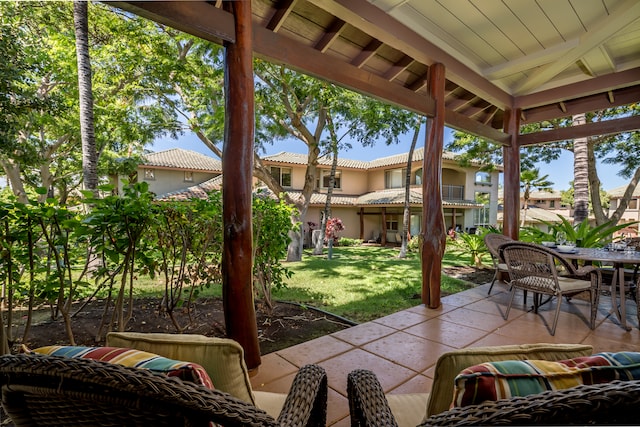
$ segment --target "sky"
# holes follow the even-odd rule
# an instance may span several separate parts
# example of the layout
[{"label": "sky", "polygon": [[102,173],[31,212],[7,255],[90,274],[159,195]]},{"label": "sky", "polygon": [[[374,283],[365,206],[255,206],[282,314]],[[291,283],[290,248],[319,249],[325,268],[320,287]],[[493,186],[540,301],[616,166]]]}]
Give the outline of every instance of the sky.
[{"label": "sky", "polygon": [[[339,156],[347,159],[367,161],[379,158],[408,152],[411,144],[412,133],[401,138],[401,142],[396,145],[387,146],[383,143],[370,147],[361,147],[356,142],[350,150],[340,152]],[[541,163],[536,166],[540,169],[541,176],[548,175],[548,180],[554,183],[552,187],[556,190],[566,190],[570,188],[569,182],[573,180],[573,154],[563,151],[560,159],[547,164]],[[157,139],[150,149],[156,152],[178,147],[198,152],[215,157],[211,151],[192,133],[185,132],[179,139],[163,138]],[[617,175],[618,168],[614,165],[597,164],[598,172],[604,190],[610,190],[628,184],[627,180]],[[267,147],[267,155],[273,154],[283,151],[307,154],[307,149],[303,143],[294,139],[277,142]],[[418,146],[424,145],[424,126],[418,140]],[[445,140],[447,141],[451,138],[452,130],[445,128]]]}]

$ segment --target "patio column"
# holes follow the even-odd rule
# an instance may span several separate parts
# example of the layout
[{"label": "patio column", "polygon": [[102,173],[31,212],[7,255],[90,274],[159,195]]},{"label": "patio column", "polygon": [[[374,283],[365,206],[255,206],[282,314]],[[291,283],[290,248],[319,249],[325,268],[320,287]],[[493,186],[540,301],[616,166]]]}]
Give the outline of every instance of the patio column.
[{"label": "patio column", "polygon": [[434,117],[427,120],[426,135],[423,163],[423,180],[422,184],[423,194],[422,219],[422,247],[421,254],[422,276],[422,301],[428,308],[436,308],[440,306],[441,269],[446,240],[445,222],[442,201],[442,163],[445,111],[445,66],[440,63],[435,63],[430,68],[427,88],[430,96],[435,100],[436,108]]},{"label": "patio column", "polygon": [[382,229],[381,230],[381,246],[385,246],[386,244],[386,230],[387,232],[386,225],[386,207],[382,207],[381,210]]},{"label": "patio column", "polygon": [[510,144],[503,146],[504,172],[504,190],[503,213],[503,234],[517,240],[519,236],[520,208],[520,157],[518,139],[520,125],[521,109],[514,110],[505,110],[504,115],[504,132],[510,135]]},{"label": "patio column", "polygon": [[364,208],[362,207],[361,206],[360,211],[359,225],[360,227],[360,240],[364,241]]},{"label": "patio column", "polygon": [[252,187],[254,144],[254,87],[252,61],[252,34],[251,1],[224,1],[223,8],[234,15],[236,43],[225,43],[225,118],[224,141],[222,169],[223,173],[223,209],[224,237],[222,263],[223,287],[223,302],[226,332],[228,337],[237,341],[243,347],[246,365],[250,369],[256,369],[261,362],[253,295],[252,251]]}]

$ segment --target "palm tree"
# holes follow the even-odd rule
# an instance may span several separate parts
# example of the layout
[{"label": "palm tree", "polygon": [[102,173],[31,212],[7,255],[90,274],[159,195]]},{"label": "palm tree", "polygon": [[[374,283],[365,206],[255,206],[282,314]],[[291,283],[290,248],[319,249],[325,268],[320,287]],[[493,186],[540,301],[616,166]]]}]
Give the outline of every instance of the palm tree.
[{"label": "palm tree", "polygon": [[[588,144],[588,138],[576,138],[574,141],[574,146],[573,150],[574,154],[574,222],[576,225],[580,223],[588,217],[589,211],[588,205],[589,201]],[[573,116],[573,125],[578,126],[586,123],[586,119],[585,114]]]},{"label": "palm tree", "polygon": [[93,107],[92,84],[91,80],[92,72],[89,52],[88,31],[88,2],[84,1],[75,1],[73,10],[76,41],[79,92],[80,114],[80,123],[82,147],[84,188],[89,190],[96,191],[98,184],[97,166],[98,158],[95,140]]},{"label": "palm tree", "polygon": [[544,191],[551,192],[554,183],[548,180],[548,175],[540,176],[540,171],[536,167],[535,169],[525,170],[522,171],[520,177],[520,186],[523,190],[524,205],[521,226],[525,225],[527,209],[528,209],[528,204],[531,194],[532,189],[535,189],[539,191]]}]

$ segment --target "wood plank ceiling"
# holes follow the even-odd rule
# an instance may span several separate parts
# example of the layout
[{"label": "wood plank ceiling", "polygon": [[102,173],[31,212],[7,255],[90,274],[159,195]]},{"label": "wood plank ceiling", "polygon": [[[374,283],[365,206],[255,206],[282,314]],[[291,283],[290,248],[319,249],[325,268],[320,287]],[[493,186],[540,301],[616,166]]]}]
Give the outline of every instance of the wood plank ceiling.
[{"label": "wood plank ceiling", "polygon": [[[640,0],[263,0],[252,0],[255,55],[430,116],[434,115],[435,101],[427,96],[425,82],[432,63],[443,63],[446,68],[446,125],[502,143],[510,140],[503,130],[506,110],[521,110],[521,124],[527,124],[632,103],[640,101]],[[221,1],[213,2],[108,2],[114,5],[203,38],[220,43],[234,40],[232,16],[220,8]],[[587,126],[579,133],[593,135],[640,129],[640,116]],[[572,130],[562,132],[522,135],[520,144],[541,143],[572,137]]]}]

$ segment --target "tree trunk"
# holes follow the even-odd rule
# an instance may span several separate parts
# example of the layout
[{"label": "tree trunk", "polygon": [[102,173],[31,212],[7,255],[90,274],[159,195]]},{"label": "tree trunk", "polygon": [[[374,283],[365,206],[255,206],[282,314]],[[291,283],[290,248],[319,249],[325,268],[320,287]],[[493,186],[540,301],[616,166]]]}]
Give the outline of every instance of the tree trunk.
[{"label": "tree trunk", "polygon": [[8,183],[14,194],[17,198],[18,202],[25,204],[28,203],[28,198],[24,187],[24,183],[21,177],[21,169],[20,164],[16,163],[12,160],[4,158],[6,159],[0,159],[0,163],[2,166],[6,176]]},{"label": "tree trunk", "polygon": [[92,85],[91,77],[92,73],[89,51],[88,28],[88,2],[84,1],[74,1],[74,24],[76,40],[80,114],[80,123],[82,147],[83,170],[84,188],[96,192],[98,184],[97,164],[98,162],[95,139],[93,106]]},{"label": "tree trunk", "polygon": [[[588,174],[588,150],[587,146],[588,142],[588,138],[579,138],[574,140],[574,225],[578,225],[584,220],[588,218],[589,183]],[[585,124],[586,118],[584,114],[573,116],[573,126],[577,126]],[[596,190],[599,191],[599,186]]]},{"label": "tree trunk", "polygon": [[526,218],[528,207],[528,203],[530,196],[530,189],[528,185],[526,185],[523,194],[524,205],[523,206],[523,215],[521,221],[521,227],[525,227]]},{"label": "tree trunk", "polygon": [[411,170],[413,155],[417,141],[422,119],[421,117],[418,117],[416,126],[408,155],[405,179],[405,193],[404,202],[403,223],[400,252],[399,253],[398,258],[404,258],[406,257],[408,242],[408,230],[410,218],[410,199],[411,177]]},{"label": "tree trunk", "polygon": [[[327,221],[331,216],[331,203],[332,195],[335,184],[335,175],[337,167],[338,157],[338,142],[331,121],[330,115],[327,115],[327,119],[330,125],[329,128],[331,136],[331,141],[332,163],[328,185],[323,217],[321,223],[321,229],[323,232],[323,236],[326,232],[326,227]],[[321,255],[323,246],[324,238],[321,238],[317,240],[313,253],[315,255]]]}]

